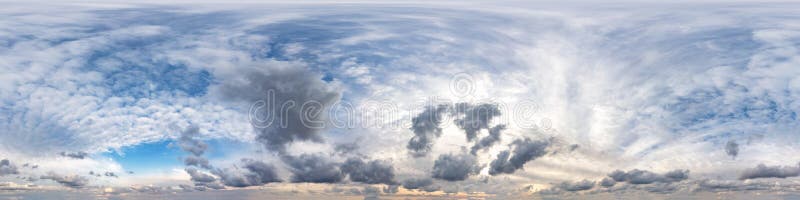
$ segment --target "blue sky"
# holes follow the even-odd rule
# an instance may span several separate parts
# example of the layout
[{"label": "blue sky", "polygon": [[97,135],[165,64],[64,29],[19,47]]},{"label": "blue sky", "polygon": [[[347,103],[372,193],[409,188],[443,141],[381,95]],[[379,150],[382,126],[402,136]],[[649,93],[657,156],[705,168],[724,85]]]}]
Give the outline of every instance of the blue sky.
[{"label": "blue sky", "polygon": [[195,4],[153,2],[137,3],[117,2],[11,3],[0,11],[0,160],[0,191],[66,191],[111,196],[173,193],[175,198],[205,193],[212,195],[240,195],[307,198],[326,193],[341,198],[353,196],[437,197],[445,194],[492,198],[592,196],[603,199],[618,194],[716,196],[730,190],[745,197],[754,193],[795,193],[800,175],[798,125],[800,78],[800,18],[795,15],[797,3],[786,2],[772,5],[744,2],[665,3],[527,2],[439,2],[413,3],[390,2],[341,4],[332,2]]}]

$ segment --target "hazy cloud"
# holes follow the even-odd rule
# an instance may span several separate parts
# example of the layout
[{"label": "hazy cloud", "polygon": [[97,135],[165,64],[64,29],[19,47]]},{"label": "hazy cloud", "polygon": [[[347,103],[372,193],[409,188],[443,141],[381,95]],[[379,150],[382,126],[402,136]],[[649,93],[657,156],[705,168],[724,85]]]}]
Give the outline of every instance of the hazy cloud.
[{"label": "hazy cloud", "polygon": [[186,168],[185,171],[190,175],[191,179],[193,182],[204,183],[208,183],[216,181],[216,180],[217,179],[212,176],[203,172],[201,172],[194,168]]},{"label": "hazy cloud", "polygon": [[14,174],[18,174],[19,172],[17,167],[7,159],[3,159],[1,160],[0,161],[0,176],[2,176]]},{"label": "hazy cloud", "polygon": [[278,177],[275,166],[260,161],[249,159],[242,159],[242,168],[237,168],[229,169],[231,168],[213,170],[212,173],[220,177],[220,181],[226,186],[239,187],[258,186],[274,182],[279,182],[283,181]]},{"label": "hazy cloud", "polygon": [[726,143],[725,150],[727,154],[728,155],[735,159],[739,152],[739,144],[734,141],[735,140],[731,140]]},{"label": "hazy cloud", "polygon": [[87,155],[88,157],[88,153],[84,152],[73,152],[69,153],[65,152],[60,152],[59,156],[60,155],[64,157],[67,157],[75,159],[84,159]]},{"label": "hazy cloud", "polygon": [[662,175],[645,170],[634,169],[627,172],[620,170],[616,170],[608,174],[608,177],[612,178],[615,182],[626,182],[632,184],[650,184],[656,182],[661,182],[665,183],[676,182],[682,181],[688,179],[689,175],[689,170],[674,170],[666,173]]},{"label": "hazy cloud", "polygon": [[582,181],[572,182],[562,182],[558,187],[564,190],[569,191],[578,191],[589,190],[593,188],[596,182],[587,180],[580,180]]},{"label": "hazy cloud", "polygon": [[48,174],[40,177],[40,179],[47,179],[52,180],[64,186],[70,187],[73,188],[81,188],[87,185],[89,181],[84,177],[77,175],[65,176],[59,175],[53,172],[49,172]]}]

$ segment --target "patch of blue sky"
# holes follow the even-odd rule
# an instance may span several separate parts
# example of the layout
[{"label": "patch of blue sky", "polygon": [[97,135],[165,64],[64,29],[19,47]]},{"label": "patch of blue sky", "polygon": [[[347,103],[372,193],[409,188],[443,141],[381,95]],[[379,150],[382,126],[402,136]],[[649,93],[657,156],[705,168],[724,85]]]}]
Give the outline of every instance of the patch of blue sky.
[{"label": "patch of blue sky", "polygon": [[[137,172],[147,172],[151,170],[162,170],[185,167],[183,163],[180,159],[191,154],[184,151],[178,146],[176,140],[168,139],[151,142],[146,142],[131,146],[122,147],[119,151],[111,151],[101,154],[104,156],[110,158],[121,165],[125,170]],[[230,156],[250,149],[253,145],[245,142],[222,138],[213,138],[215,139],[203,140],[208,144],[208,148],[203,156],[210,160],[226,158]]]}]

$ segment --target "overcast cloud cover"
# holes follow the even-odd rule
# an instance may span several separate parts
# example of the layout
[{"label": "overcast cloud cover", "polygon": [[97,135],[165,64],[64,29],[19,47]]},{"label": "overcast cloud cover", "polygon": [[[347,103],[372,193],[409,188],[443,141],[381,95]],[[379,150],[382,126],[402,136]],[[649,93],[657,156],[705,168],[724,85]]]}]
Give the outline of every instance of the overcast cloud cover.
[{"label": "overcast cloud cover", "polygon": [[4,2],[0,10],[0,199],[126,198],[143,199],[155,196],[171,199],[326,198],[497,198],[580,197],[603,198],[658,196],[713,198],[748,197],[758,194],[793,199],[800,188],[800,120],[800,16],[798,3],[704,2],[661,3],[621,2],[610,4],[587,1],[420,2],[412,3],[388,2],[241,2],[229,3],[149,2],[93,2]]}]

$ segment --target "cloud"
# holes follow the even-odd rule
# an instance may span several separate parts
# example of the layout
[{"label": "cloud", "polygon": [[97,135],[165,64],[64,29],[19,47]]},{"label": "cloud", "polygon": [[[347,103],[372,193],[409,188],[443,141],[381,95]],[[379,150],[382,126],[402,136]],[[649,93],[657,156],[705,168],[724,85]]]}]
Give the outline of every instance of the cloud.
[{"label": "cloud", "polygon": [[753,179],[764,178],[780,178],[795,177],[800,175],[800,166],[767,166],[763,164],[760,164],[754,168],[745,169],[739,176],[739,180]]},{"label": "cloud", "polygon": [[596,182],[587,180],[581,180],[583,181],[571,182],[562,182],[558,187],[564,190],[569,191],[578,191],[589,190],[593,188]]},{"label": "cloud", "polygon": [[506,126],[501,124],[502,125],[497,125],[489,129],[489,135],[485,137],[480,139],[474,146],[472,146],[470,153],[474,155],[480,150],[486,148],[487,148],[492,146],[499,141],[501,136],[501,132],[506,129]]},{"label": "cloud", "polygon": [[474,105],[467,103],[458,103],[453,108],[454,114],[459,117],[455,119],[454,122],[458,127],[464,130],[468,141],[474,140],[480,130],[489,128],[489,124],[494,117],[501,115],[501,113],[497,105],[485,103],[476,105]]},{"label": "cloud", "polygon": [[616,183],[617,182],[613,179],[608,177],[604,177],[599,183],[599,185],[607,188],[610,187],[614,186]]},{"label": "cloud", "polygon": [[370,161],[366,163],[362,160],[357,158],[350,158],[341,165],[341,171],[349,176],[350,180],[356,182],[360,182],[370,184],[378,184],[380,183],[389,185],[396,184],[394,179],[395,175],[394,167],[388,161],[378,160]]},{"label": "cloud", "polygon": [[7,159],[3,159],[1,160],[0,161],[0,176],[10,175],[15,174],[19,174],[18,168],[12,163]]},{"label": "cloud", "polygon": [[735,142],[737,141],[731,140],[727,142],[725,146],[725,151],[727,154],[728,155],[735,159],[739,152],[739,144]]},{"label": "cloud", "polygon": [[401,185],[388,185],[383,188],[383,192],[389,194],[394,194],[398,192]]},{"label": "cloud", "polygon": [[179,147],[183,150],[191,153],[195,156],[202,156],[207,149],[208,145],[200,140],[196,140],[195,137],[199,135],[199,127],[192,125],[183,130],[179,138],[178,143]]},{"label": "cloud", "polygon": [[59,156],[60,155],[64,157],[67,157],[75,159],[84,159],[88,154],[89,153],[83,152],[73,152],[69,153],[65,152],[60,152]]},{"label": "cloud", "polygon": [[65,176],[59,175],[53,172],[50,172],[46,175],[44,175],[39,178],[41,179],[45,179],[52,180],[64,186],[74,188],[82,188],[88,184],[89,180],[86,178],[82,176],[77,175]]},{"label": "cloud", "polygon": [[106,172],[105,171],[104,176],[109,177],[119,178],[120,177],[113,172]]},{"label": "cloud", "polygon": [[450,181],[461,181],[467,179],[471,175],[477,174],[483,166],[479,166],[475,157],[469,154],[460,154],[456,155],[450,154],[445,154],[439,156],[435,162],[432,171],[432,177],[435,178]]},{"label": "cloud", "polygon": [[327,111],[334,102],[338,101],[341,95],[337,89],[323,81],[321,75],[312,72],[298,63],[292,63],[287,66],[275,65],[247,67],[239,67],[233,76],[225,80],[220,87],[215,90],[226,100],[243,101],[253,106],[250,114],[256,117],[250,121],[258,133],[256,140],[269,149],[277,152],[284,153],[288,144],[298,140],[319,142],[323,141],[320,131],[325,127],[325,120],[328,115]]},{"label": "cloud", "polygon": [[345,174],[340,169],[338,164],[328,159],[324,156],[319,154],[303,154],[299,156],[292,156],[288,155],[282,156],[282,160],[289,166],[289,170],[292,174],[291,179],[292,182],[330,183],[340,182],[344,178]]},{"label": "cloud", "polygon": [[616,170],[608,174],[608,177],[612,178],[615,182],[626,182],[632,184],[649,184],[657,182],[668,183],[673,182],[677,182],[682,181],[688,179],[689,175],[689,170],[674,170],[666,173],[662,175],[645,170],[634,169],[627,172],[620,170]]},{"label": "cloud", "polygon": [[208,183],[216,181],[216,179],[214,176],[201,172],[194,168],[186,168],[185,170],[190,176],[192,181],[198,183]]},{"label": "cloud", "polygon": [[220,181],[226,186],[239,187],[258,186],[270,183],[279,182],[283,181],[279,177],[274,166],[260,161],[249,159],[242,159],[241,162],[243,163],[242,168],[227,169],[217,169],[212,171],[212,173],[220,177]]},{"label": "cloud", "polygon": [[442,133],[440,126],[444,116],[450,107],[446,105],[440,105],[436,106],[427,106],[424,111],[412,118],[412,125],[411,130],[413,131],[414,135],[408,143],[407,147],[411,155],[415,157],[419,157],[426,156],[431,150],[436,138],[440,137]]},{"label": "cloud", "polygon": [[402,182],[402,186],[406,189],[412,190],[415,189],[419,189],[427,187],[433,185],[433,180],[429,178],[409,178],[411,179],[407,179]]},{"label": "cloud", "polygon": [[187,166],[192,166],[201,167],[207,169],[211,169],[211,165],[210,165],[208,160],[205,158],[192,155],[188,156],[184,159],[184,164]]},{"label": "cloud", "polygon": [[[511,144],[512,150],[508,150],[500,152],[495,160],[490,163],[490,167],[489,174],[493,175],[502,174],[511,174],[523,167],[525,163],[543,156],[547,153],[546,148],[551,144],[547,141],[535,141],[528,138],[523,139],[517,139]],[[514,155],[510,155],[512,151]]]}]

